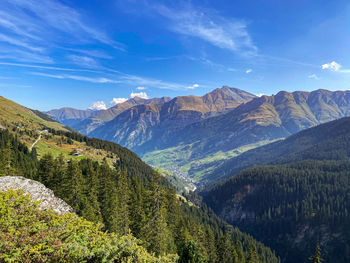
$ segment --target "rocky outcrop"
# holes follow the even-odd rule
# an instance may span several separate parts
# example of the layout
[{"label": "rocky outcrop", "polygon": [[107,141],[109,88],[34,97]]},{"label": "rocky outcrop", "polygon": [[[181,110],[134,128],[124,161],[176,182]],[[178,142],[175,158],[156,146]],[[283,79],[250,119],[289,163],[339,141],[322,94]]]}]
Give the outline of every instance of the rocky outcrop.
[{"label": "rocky outcrop", "polygon": [[39,205],[39,209],[43,210],[50,209],[54,211],[59,214],[64,214],[68,212],[74,213],[74,209],[62,200],[62,199],[55,197],[53,191],[47,188],[42,184],[36,181],[28,179],[23,177],[15,176],[4,176],[0,178],[0,191],[6,191],[11,189],[16,190],[22,190],[26,193],[29,194],[32,201],[37,201],[41,200],[41,203]]}]

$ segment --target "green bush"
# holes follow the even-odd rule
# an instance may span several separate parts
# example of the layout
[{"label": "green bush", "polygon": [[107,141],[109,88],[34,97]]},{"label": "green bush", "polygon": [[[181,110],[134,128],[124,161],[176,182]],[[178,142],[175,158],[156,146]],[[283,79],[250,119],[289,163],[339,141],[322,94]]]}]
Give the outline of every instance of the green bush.
[{"label": "green bush", "polygon": [[131,234],[120,237],[113,233],[109,234],[101,231],[99,225],[78,217],[74,214],[69,213],[61,215],[49,210],[45,211],[39,210],[37,202],[31,202],[29,196],[20,191],[10,190],[6,192],[0,192],[0,262],[148,262],[177,262],[177,255],[171,255],[157,258],[146,251]]}]

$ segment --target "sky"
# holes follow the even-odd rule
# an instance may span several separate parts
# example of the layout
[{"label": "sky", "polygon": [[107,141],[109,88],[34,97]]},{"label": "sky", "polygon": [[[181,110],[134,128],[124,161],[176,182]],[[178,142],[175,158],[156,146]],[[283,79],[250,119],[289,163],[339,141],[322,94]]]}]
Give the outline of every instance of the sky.
[{"label": "sky", "polygon": [[0,95],[31,108],[44,111],[67,106],[82,109],[105,109],[135,96],[146,98],[168,96],[195,95],[200,96],[224,85],[239,88],[257,95],[263,94],[270,95],[282,90],[291,91],[299,90],[310,91],[318,89],[339,90],[350,89],[350,2],[346,0],[329,1],[323,0],[210,0],[176,1],[134,0],[1,0],[0,5]]}]

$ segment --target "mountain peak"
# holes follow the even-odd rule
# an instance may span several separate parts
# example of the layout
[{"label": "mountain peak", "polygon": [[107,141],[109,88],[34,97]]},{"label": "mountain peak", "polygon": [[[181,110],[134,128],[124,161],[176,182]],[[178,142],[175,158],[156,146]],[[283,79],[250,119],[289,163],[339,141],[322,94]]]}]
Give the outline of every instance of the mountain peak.
[{"label": "mountain peak", "polygon": [[231,87],[225,85],[221,88],[218,88],[210,92],[203,96],[211,95],[212,96],[218,96],[220,93],[220,96],[222,96],[236,100],[242,100],[247,101],[245,100],[250,100],[256,97],[256,95],[250,93],[243,90],[237,88]]}]

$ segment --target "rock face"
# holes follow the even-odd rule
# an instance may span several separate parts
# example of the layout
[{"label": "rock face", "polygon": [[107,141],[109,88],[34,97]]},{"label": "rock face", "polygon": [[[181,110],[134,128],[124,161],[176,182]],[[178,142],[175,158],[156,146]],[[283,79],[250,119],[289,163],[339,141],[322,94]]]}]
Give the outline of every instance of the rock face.
[{"label": "rock face", "polygon": [[29,194],[32,201],[37,201],[42,200],[38,208],[42,210],[50,209],[54,211],[59,214],[64,214],[68,212],[74,213],[74,209],[62,200],[62,199],[55,197],[53,191],[47,188],[42,184],[36,181],[28,179],[23,177],[15,176],[5,176],[0,178],[0,191],[6,191],[12,189],[14,190],[17,189],[23,190],[25,193]]}]

